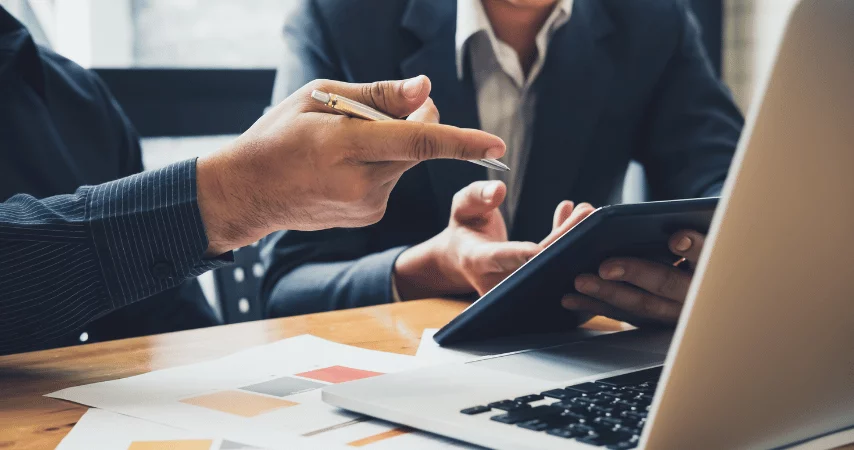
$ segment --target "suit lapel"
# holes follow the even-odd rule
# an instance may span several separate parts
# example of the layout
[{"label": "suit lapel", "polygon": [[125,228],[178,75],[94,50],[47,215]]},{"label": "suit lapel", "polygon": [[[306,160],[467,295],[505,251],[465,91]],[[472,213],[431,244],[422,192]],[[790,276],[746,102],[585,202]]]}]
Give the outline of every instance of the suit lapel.
[{"label": "suit lapel", "polygon": [[534,85],[537,95],[531,148],[512,232],[511,239],[537,241],[549,233],[554,209],[560,201],[567,199],[578,201],[586,200],[566,198],[571,192],[586,154],[590,150],[592,136],[607,98],[607,89],[613,75],[613,64],[606,52],[597,49],[597,41],[612,31],[612,24],[598,0],[575,0],[571,19],[552,36],[543,70]]},{"label": "suit lapel", "polygon": [[[404,78],[425,74],[430,78],[434,87],[431,96],[440,112],[442,122],[466,128],[480,128],[475,91],[469,69],[462,80],[457,78],[455,53],[456,1],[412,0],[403,18],[402,26],[417,36],[423,43],[421,48],[401,62],[401,71]],[[428,171],[437,204],[439,226],[446,226],[449,218],[451,201],[455,193],[472,182],[487,178],[486,169],[474,164],[451,160],[436,160],[423,163]]]}]

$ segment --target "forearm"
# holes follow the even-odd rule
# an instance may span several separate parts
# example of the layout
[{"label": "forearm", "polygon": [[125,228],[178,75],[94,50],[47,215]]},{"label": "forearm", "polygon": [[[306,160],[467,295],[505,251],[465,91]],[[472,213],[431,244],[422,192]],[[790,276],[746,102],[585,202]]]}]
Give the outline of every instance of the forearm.
[{"label": "forearm", "polygon": [[0,277],[0,353],[20,352],[41,347],[58,337],[77,329],[89,321],[112,310],[178,285],[184,280],[225,264],[227,260],[205,260],[204,255],[208,245],[203,222],[197,206],[195,161],[186,161],[157,171],[144,173],[101,185],[80,188],[75,194],[39,200],[29,196],[16,196],[0,206],[0,247],[3,257]]},{"label": "forearm", "polygon": [[281,317],[389,303],[393,301],[391,289],[391,280],[394,262],[405,247],[397,247],[354,260],[334,262],[306,262],[282,274],[275,280],[266,300],[268,314],[273,317]]}]

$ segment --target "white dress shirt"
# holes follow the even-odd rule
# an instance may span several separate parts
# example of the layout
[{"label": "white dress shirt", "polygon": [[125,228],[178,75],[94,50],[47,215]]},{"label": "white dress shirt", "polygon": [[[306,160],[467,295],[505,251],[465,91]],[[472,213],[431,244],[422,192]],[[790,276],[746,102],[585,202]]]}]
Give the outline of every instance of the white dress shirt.
[{"label": "white dress shirt", "polygon": [[[467,51],[470,59],[481,129],[502,138],[507,146],[507,153],[500,159],[511,167],[510,172],[488,171],[490,179],[503,181],[508,187],[506,199],[501,208],[507,227],[511,228],[520,193],[531,142],[530,135],[534,119],[535,93],[530,89],[544,65],[549,39],[556,30],[569,21],[574,0],[559,0],[536,37],[537,57],[526,78],[517,53],[508,45],[497,38],[480,0],[458,0],[456,41],[456,64],[458,79],[464,78],[464,59]],[[394,302],[402,301],[393,275],[391,289]]]},{"label": "white dress shirt", "polygon": [[504,181],[508,188],[507,198],[502,206],[502,213],[509,229],[512,223],[518,202],[530,148],[536,98],[535,93],[530,89],[544,65],[549,41],[554,32],[569,21],[574,0],[559,0],[536,37],[537,57],[526,78],[517,53],[507,44],[498,39],[480,0],[458,0],[456,41],[456,61],[458,78],[463,79],[466,53],[470,59],[481,129],[502,138],[507,146],[507,152],[501,160],[512,168],[509,172],[488,171],[490,178]]}]

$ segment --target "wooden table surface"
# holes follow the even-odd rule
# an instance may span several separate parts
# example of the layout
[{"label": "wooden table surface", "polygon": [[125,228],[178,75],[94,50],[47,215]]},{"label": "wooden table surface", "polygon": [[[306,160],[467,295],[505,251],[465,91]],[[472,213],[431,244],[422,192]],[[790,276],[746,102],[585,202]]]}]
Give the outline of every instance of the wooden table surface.
[{"label": "wooden table surface", "polygon": [[[376,350],[415,355],[424,328],[440,328],[466,307],[468,303],[438,299],[400,303],[342,311],[232,325],[35,352],[0,357],[0,449],[29,450],[54,449],[88,408],[74,403],[48,398],[43,395],[63,388],[132,376],[151,371],[214,359],[247,348],[303,334],[310,334],[336,342]],[[584,327],[599,330],[621,329],[620,323],[597,317]]]}]

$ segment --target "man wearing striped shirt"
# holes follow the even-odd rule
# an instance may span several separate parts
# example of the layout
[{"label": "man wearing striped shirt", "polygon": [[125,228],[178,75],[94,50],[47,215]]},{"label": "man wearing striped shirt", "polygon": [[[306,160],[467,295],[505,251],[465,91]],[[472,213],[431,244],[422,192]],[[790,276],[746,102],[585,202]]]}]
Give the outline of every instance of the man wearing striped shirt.
[{"label": "man wearing striped shirt", "polygon": [[[232,261],[229,251],[251,243],[279,229],[315,230],[333,227],[358,227],[377,222],[384,214],[388,196],[402,173],[422,160],[438,158],[473,159],[502,157],[505,144],[498,138],[479,131],[412,122],[437,122],[438,114],[429,98],[430,82],[425,76],[408,80],[360,85],[326,81],[312,82],[261,117],[248,131],[214,155],[96,185],[81,187],[71,194],[40,199],[20,194],[0,204],[0,354],[33,350],[111,311],[179,285],[183,281]],[[335,92],[411,120],[374,124],[325,113],[324,107],[308,100],[312,88]],[[25,37],[27,31],[0,7],[0,36]],[[0,66],[28,57],[27,53],[0,48]],[[0,146],[8,130],[9,124],[0,123]],[[16,152],[37,152],[36,148],[18,148]]]}]

